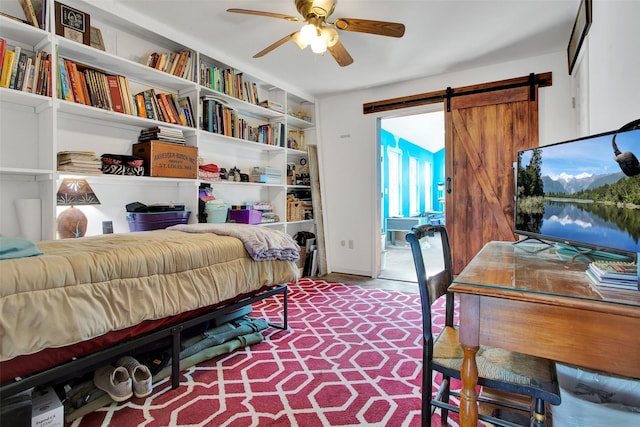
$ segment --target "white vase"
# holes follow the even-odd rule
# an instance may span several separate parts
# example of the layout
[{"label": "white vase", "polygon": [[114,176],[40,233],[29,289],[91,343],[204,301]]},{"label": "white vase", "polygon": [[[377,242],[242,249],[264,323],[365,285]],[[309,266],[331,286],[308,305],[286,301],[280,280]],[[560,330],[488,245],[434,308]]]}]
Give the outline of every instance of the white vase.
[{"label": "white vase", "polygon": [[15,200],[15,203],[19,226],[23,238],[33,241],[37,241],[41,240],[41,200],[36,198],[37,199],[19,199]]}]

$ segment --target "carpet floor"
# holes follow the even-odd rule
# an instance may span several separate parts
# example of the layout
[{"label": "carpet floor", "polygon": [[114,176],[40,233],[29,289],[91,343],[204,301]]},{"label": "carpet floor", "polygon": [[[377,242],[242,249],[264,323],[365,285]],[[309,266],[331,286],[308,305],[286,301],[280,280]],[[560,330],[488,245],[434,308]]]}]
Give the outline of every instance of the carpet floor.
[{"label": "carpet floor", "polygon": [[[152,395],[107,406],[73,421],[69,426],[150,426],[305,426],[420,426],[421,324],[419,294],[366,289],[353,285],[303,279],[289,287],[289,329],[285,331],[270,328],[263,332],[264,341],[182,371],[180,387],[173,391],[168,378],[155,384]],[[270,298],[255,305],[252,316],[280,322],[283,302],[279,298]],[[434,323],[442,326],[444,317],[443,300],[436,302]],[[457,414],[450,414],[449,425],[457,426]],[[441,425],[436,413],[432,425]],[[437,375],[433,384],[435,390],[440,379]]]}]

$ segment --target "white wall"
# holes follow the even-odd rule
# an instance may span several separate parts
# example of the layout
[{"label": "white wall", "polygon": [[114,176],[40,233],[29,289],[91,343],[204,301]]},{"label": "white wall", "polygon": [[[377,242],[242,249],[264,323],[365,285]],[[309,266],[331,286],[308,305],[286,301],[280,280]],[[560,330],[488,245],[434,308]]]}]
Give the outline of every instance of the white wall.
[{"label": "white wall", "polygon": [[588,56],[588,114],[589,120],[588,135],[614,130],[627,123],[640,117],[640,24],[638,20],[640,16],[640,0],[594,0],[593,5],[593,21],[586,40]]}]

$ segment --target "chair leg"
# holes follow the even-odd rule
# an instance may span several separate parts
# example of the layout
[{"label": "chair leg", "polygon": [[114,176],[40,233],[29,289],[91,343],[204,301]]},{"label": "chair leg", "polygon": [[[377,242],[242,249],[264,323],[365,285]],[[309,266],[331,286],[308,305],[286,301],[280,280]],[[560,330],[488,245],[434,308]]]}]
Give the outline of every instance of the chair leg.
[{"label": "chair leg", "polygon": [[433,372],[428,365],[423,367],[422,384],[421,420],[421,427],[431,427],[432,409],[431,402],[432,394],[433,394],[432,390]]},{"label": "chair leg", "polygon": [[[443,376],[441,387],[443,389],[441,399],[444,402],[449,403],[450,399],[450,376]],[[441,407],[441,426],[448,426],[448,410]]]},{"label": "chair leg", "polygon": [[534,407],[533,412],[531,419],[530,427],[547,427],[546,420],[546,402],[541,399],[535,399]]}]

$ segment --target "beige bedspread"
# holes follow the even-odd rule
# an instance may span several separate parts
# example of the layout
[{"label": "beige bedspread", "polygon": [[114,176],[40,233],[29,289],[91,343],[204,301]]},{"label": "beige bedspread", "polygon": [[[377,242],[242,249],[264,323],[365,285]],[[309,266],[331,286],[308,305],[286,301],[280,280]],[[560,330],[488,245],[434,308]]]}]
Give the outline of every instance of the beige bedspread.
[{"label": "beige bedspread", "polygon": [[294,262],[281,260],[255,261],[250,258],[241,241],[233,237],[165,230],[152,231],[38,242],[38,247],[45,255],[0,261],[0,361],[8,360],[18,355],[31,354],[48,347],[61,347],[135,325],[145,320],[162,318],[224,301],[267,285],[291,282],[298,278],[298,270]]}]

